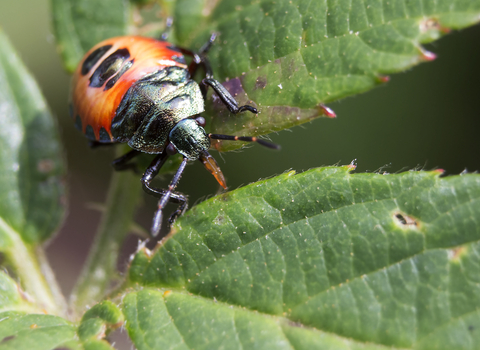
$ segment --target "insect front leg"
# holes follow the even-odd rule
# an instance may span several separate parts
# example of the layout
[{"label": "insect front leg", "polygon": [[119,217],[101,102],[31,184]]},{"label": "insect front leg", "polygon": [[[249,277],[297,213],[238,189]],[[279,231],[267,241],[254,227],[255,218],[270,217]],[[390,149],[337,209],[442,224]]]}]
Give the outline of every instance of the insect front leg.
[{"label": "insect front leg", "polygon": [[130,163],[129,161],[140,154],[141,154],[141,152],[136,150],[132,150],[130,151],[124,155],[116,159],[112,162],[112,165],[116,171],[132,170],[136,173],[138,173],[139,172],[136,163]]},{"label": "insect front leg", "polygon": [[155,188],[151,186],[151,182],[157,174],[166,161],[169,155],[165,152],[156,156],[150,165],[146,170],[141,180],[142,182],[144,191],[149,194],[159,198],[158,207],[156,212],[154,218],[151,230],[151,235],[154,237],[158,235],[160,231],[163,218],[163,209],[169,201],[180,204],[176,211],[169,217],[169,225],[173,224],[177,218],[185,212],[188,206],[188,197],[183,194],[178,192],[173,192],[185,168],[187,160],[185,157],[167,190]]},{"label": "insect front leg", "polygon": [[205,86],[211,86],[229,110],[232,113],[236,114],[242,112],[246,110],[256,114],[258,113],[257,109],[249,105],[238,106],[238,104],[236,100],[222,84],[216,80],[212,78],[203,79],[201,84]]},{"label": "insect front leg", "polygon": [[187,209],[187,198],[183,195],[177,192],[173,192],[178,183],[187,163],[188,158],[184,158],[168,187],[161,199],[158,202],[158,207],[153,218],[151,233],[153,237],[157,236],[160,232],[160,228],[162,227],[163,215],[163,209],[167,204],[170,199],[174,199],[174,195],[178,197],[176,199],[182,202],[177,210],[170,217],[169,223],[172,224],[177,218],[180,215]]}]

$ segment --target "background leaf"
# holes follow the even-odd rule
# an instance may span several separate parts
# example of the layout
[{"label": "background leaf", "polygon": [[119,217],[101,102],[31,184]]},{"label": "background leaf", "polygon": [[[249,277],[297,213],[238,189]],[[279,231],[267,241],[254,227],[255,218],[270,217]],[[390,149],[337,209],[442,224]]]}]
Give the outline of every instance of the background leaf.
[{"label": "background leaf", "polygon": [[[401,348],[428,349],[433,340],[442,349],[477,347],[480,318],[477,310],[480,300],[478,265],[480,229],[480,179],[476,174],[439,178],[440,172],[409,172],[396,175],[363,174],[349,175],[349,167],[329,167],[316,169],[297,175],[289,173],[218,196],[195,207],[177,222],[173,235],[153,252],[143,247],[136,255],[130,267],[129,278],[132,284],[174,290],[174,301],[170,309],[168,292],[164,295],[155,294],[148,303],[161,307],[165,300],[169,316],[165,322],[174,324],[184,341],[203,332],[203,321],[225,319],[214,326],[219,335],[228,322],[238,327],[236,317],[228,307],[216,306],[216,302],[239,306],[244,309],[264,327],[271,323],[288,329],[283,336],[292,337],[291,344],[302,344],[303,333],[310,344],[324,344],[324,331],[359,342]],[[142,325],[128,325],[133,322],[128,310],[141,308],[132,296],[124,301],[128,329],[133,340],[147,332]],[[248,325],[251,320],[244,323],[248,334],[244,339],[239,328],[232,327],[231,348],[243,345],[258,326]],[[136,322],[147,322],[152,313],[143,305]],[[450,341],[441,343],[435,339],[440,335]],[[208,334],[201,344],[205,345],[212,339]],[[297,326],[307,327],[296,331]],[[156,336],[165,337],[161,331]]]},{"label": "background leaf", "polygon": [[0,312],[11,311],[40,311],[35,309],[33,304],[30,303],[27,299],[27,297],[15,281],[9,277],[6,273],[0,271]]},{"label": "background leaf", "polygon": [[49,350],[58,348],[72,350],[82,349],[77,340],[75,340],[76,332],[76,328],[69,322],[59,317],[41,314],[25,314],[17,312],[0,312],[0,349],[5,350],[17,350],[21,349],[38,350]]},{"label": "background leaf", "polygon": [[62,297],[52,272],[39,245],[54,234],[64,216],[65,205],[63,177],[65,172],[63,156],[59,144],[59,137],[54,121],[36,84],[17,56],[4,34],[0,30],[0,116],[2,123],[0,134],[0,250],[4,255],[6,265],[12,268],[16,276],[22,283],[23,288],[35,299],[39,307],[55,314],[62,313]]},{"label": "background leaf", "polygon": [[2,121],[0,132],[0,250],[7,247],[10,233],[20,235],[22,239],[29,243],[38,243],[48,239],[59,225],[64,215],[64,161],[59,144],[59,135],[49,110],[36,84],[16,55],[3,33],[0,31],[0,45],[2,49],[0,53],[0,117]]},{"label": "background leaf", "polygon": [[57,42],[57,46],[62,58],[67,71],[73,72],[84,54],[92,47],[101,41],[109,38],[126,34],[130,15],[130,5],[128,0],[104,0],[100,1],[92,0],[51,0],[51,5],[53,16],[53,25]]}]

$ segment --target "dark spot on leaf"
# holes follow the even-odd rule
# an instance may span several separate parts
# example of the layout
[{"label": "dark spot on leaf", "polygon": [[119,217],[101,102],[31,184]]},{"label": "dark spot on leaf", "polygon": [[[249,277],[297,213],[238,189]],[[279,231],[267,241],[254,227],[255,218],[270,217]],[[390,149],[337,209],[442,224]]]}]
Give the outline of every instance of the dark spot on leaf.
[{"label": "dark spot on leaf", "polygon": [[415,228],[418,227],[418,222],[412,217],[402,213],[397,212],[397,213],[394,214],[394,216],[398,221],[401,225],[407,226],[411,228]]},{"label": "dark spot on leaf", "polygon": [[10,336],[8,336],[4,338],[3,339],[0,343],[4,343],[9,341],[17,337],[13,335]]},{"label": "dark spot on leaf", "polygon": [[277,59],[274,61],[276,64],[280,64],[281,63],[281,59]]},{"label": "dark spot on leaf", "polygon": [[235,79],[231,79],[228,81],[223,83],[224,87],[229,91],[232,96],[236,96],[242,94],[242,95],[245,94],[245,90],[244,90],[241,82],[239,78],[233,78]]},{"label": "dark spot on leaf", "polygon": [[226,201],[230,201],[231,197],[230,193],[228,192],[226,193],[225,193],[217,197],[220,200],[226,202]]},{"label": "dark spot on leaf", "polygon": [[469,331],[473,331],[474,329],[475,328],[471,325],[469,325],[468,329]]},{"label": "dark spot on leaf", "polygon": [[298,68],[294,59],[291,59],[288,65],[288,69],[283,73],[287,74],[288,77],[291,77],[297,70],[298,72]]},{"label": "dark spot on leaf", "polygon": [[261,89],[265,88],[267,84],[267,78],[264,76],[259,76],[256,80],[255,87],[254,85],[254,90]]},{"label": "dark spot on leaf", "polygon": [[297,322],[295,322],[291,321],[290,323],[289,321],[289,326],[296,327],[303,327],[303,325],[301,323]]},{"label": "dark spot on leaf", "polygon": [[56,348],[52,349],[54,350],[73,350],[71,348],[63,347],[58,347]]},{"label": "dark spot on leaf", "polygon": [[218,215],[214,220],[214,224],[221,225],[224,223],[225,219],[226,218],[222,215]]}]

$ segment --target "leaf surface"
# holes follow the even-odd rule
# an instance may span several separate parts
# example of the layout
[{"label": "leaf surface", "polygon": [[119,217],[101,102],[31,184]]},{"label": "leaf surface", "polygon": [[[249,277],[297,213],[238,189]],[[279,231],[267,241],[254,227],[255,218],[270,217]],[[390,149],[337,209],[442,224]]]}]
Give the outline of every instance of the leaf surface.
[{"label": "leaf surface", "polygon": [[51,0],[54,33],[56,37],[58,49],[62,57],[66,70],[72,73],[83,56],[88,50],[101,41],[113,37],[127,34],[127,27],[130,14],[130,5],[128,0],[104,0],[100,1],[90,0]]},{"label": "leaf surface", "polygon": [[34,350],[66,349],[71,350],[113,350],[113,348],[104,338],[107,330],[117,328],[123,324],[123,316],[120,310],[113,303],[106,301],[95,305],[87,311],[78,327],[62,318],[41,313],[25,300],[25,295],[20,293],[20,290],[16,283],[3,273],[0,274],[0,349],[21,350],[25,349]]},{"label": "leaf surface", "polygon": [[34,309],[32,305],[28,302],[25,294],[21,290],[17,283],[4,272],[0,272],[0,312],[9,311],[39,311]]},{"label": "leaf surface", "polygon": [[0,251],[7,249],[15,239],[20,238],[28,243],[39,243],[51,237],[62,220],[64,213],[65,190],[63,180],[65,169],[64,161],[59,142],[59,137],[53,118],[35,81],[26,70],[3,33],[0,32],[0,100],[0,117],[2,124],[0,131]]},{"label": "leaf surface", "polygon": [[[450,0],[403,1],[353,0],[325,1],[291,0],[232,1],[224,0],[213,3],[204,1],[203,19],[187,34],[182,32],[181,43],[187,47],[200,48],[212,31],[220,34],[209,54],[215,77],[223,83],[241,104],[249,103],[257,107],[261,114],[244,113],[234,116],[215,97],[207,110],[212,129],[217,133],[244,135],[264,134],[307,122],[319,116],[327,116],[323,104],[369,90],[385,81],[384,75],[403,71],[414,65],[433,59],[432,55],[424,50],[421,45],[436,39],[449,30],[463,28],[477,22],[480,14],[480,1]],[[219,144],[215,147],[220,150],[236,148],[232,143]]]},{"label": "leaf surface", "polygon": [[[343,343],[345,348],[402,348],[430,349],[433,342],[440,349],[472,349],[479,346],[480,313],[479,261],[480,251],[480,176],[466,175],[441,178],[439,172],[409,172],[393,175],[367,174],[350,175],[348,167],[325,167],[295,175],[291,172],[218,196],[195,207],[178,220],[173,235],[153,252],[143,247],[134,257],[129,272],[130,286],[156,288],[127,294],[123,306],[130,336],[139,349],[148,349],[150,343],[186,344],[189,349],[230,344],[224,348],[272,348],[266,342],[275,340],[287,348],[303,349]],[[153,334],[153,325],[164,324]]]},{"label": "leaf surface", "polygon": [[40,314],[28,314],[12,312],[0,312],[0,350],[21,350],[25,349],[34,350],[44,350],[59,349],[78,350],[83,349],[76,339],[76,328],[69,322],[59,317],[55,316]]}]

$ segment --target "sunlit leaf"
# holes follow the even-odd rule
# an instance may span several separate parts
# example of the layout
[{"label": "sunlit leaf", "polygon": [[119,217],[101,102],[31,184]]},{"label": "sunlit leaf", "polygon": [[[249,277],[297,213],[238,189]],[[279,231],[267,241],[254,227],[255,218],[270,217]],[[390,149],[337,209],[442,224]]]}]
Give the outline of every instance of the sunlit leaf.
[{"label": "sunlit leaf", "polygon": [[[137,347],[143,349],[142,342],[201,344],[229,344],[228,348],[245,348],[249,340],[254,343],[247,348],[269,348],[260,339],[288,342],[290,347],[304,349],[329,345],[341,340],[369,349],[380,347],[430,349],[432,341],[442,349],[474,348],[479,346],[480,313],[479,261],[480,251],[480,178],[477,174],[439,178],[440,172],[410,172],[394,175],[366,174],[350,175],[348,167],[326,167],[296,175],[289,173],[218,196],[195,207],[179,220],[171,237],[153,252],[143,248],[137,253],[130,267],[129,278],[132,286],[154,287],[158,290],[128,295],[124,300],[127,328]],[[148,328],[153,318],[165,327],[153,334]]]}]

